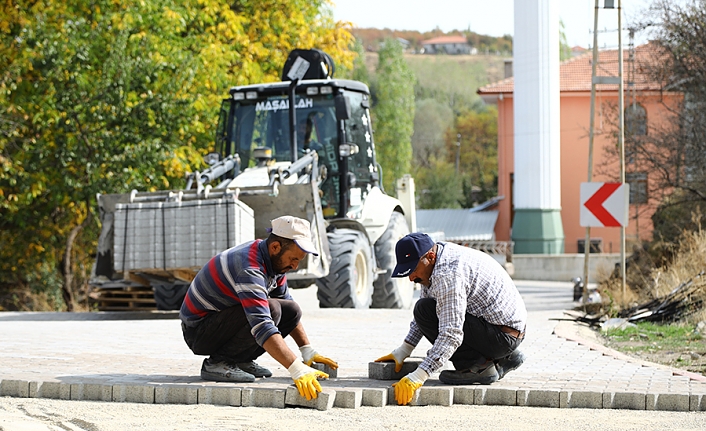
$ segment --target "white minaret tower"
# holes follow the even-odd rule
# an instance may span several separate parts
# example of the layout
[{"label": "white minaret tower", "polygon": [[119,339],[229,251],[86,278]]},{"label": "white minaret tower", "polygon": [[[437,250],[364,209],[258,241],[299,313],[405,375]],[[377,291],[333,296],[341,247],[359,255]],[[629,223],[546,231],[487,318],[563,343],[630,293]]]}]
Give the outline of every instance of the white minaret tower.
[{"label": "white minaret tower", "polygon": [[559,254],[564,252],[564,236],[561,218],[560,133],[559,21],[558,0],[514,0],[513,70],[514,82],[514,189],[512,194],[515,213],[512,226],[512,237],[515,253]]}]

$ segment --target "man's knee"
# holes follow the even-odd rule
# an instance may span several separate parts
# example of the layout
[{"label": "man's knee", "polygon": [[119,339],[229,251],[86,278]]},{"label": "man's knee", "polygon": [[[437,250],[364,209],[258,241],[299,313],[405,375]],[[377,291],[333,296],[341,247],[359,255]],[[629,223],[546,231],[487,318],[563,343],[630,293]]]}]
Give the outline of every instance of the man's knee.
[{"label": "man's knee", "polygon": [[413,314],[416,322],[433,320],[435,319],[438,320],[438,316],[436,314],[436,300],[429,298],[420,298],[415,305]]},{"label": "man's knee", "polygon": [[295,325],[301,320],[302,314],[302,310],[296,302],[292,300],[269,299],[270,313],[275,325],[279,325],[281,321],[292,322],[296,322]]}]

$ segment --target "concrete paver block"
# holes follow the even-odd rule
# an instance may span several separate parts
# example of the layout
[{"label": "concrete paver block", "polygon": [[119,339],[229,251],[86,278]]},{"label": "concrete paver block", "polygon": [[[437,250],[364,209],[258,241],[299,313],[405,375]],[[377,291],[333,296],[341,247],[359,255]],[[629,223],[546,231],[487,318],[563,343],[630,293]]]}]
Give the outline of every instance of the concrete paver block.
[{"label": "concrete paver block", "polygon": [[388,392],[386,388],[366,388],[362,390],[362,405],[365,406],[379,407],[383,407],[387,405],[388,397]]},{"label": "concrete paver block", "polygon": [[262,407],[285,408],[285,397],[286,391],[285,389],[271,388],[243,388],[241,392],[241,405],[245,407]]},{"label": "concrete paver block", "polygon": [[112,385],[81,383],[80,383],[70,385],[70,394],[71,400],[96,401],[103,401],[108,402],[112,401]]},{"label": "concrete paver block", "polygon": [[71,385],[67,383],[55,382],[38,382],[36,387],[35,398],[41,398],[71,400]]},{"label": "concrete paver block", "polygon": [[690,396],[690,400],[689,404],[690,411],[706,411],[706,395],[696,394]]},{"label": "concrete paver block", "polygon": [[30,392],[30,382],[22,380],[14,380],[4,379],[0,381],[0,396],[23,397],[31,397]]},{"label": "concrete paver block", "polygon": [[337,378],[338,376],[338,369],[334,369],[325,364],[317,363],[312,363],[312,368],[313,368],[328,374],[330,379],[331,378]]},{"label": "concrete paver block", "polygon": [[[394,406],[398,405],[395,395],[395,392],[394,387],[390,387],[388,388],[387,389],[387,394],[388,404]],[[409,401],[409,405],[416,405],[418,399],[420,395],[420,391],[418,389],[414,394],[410,402]]]},{"label": "concrete paver block", "polygon": [[646,410],[681,411],[690,411],[690,400],[688,394],[666,393],[659,394],[646,394]]},{"label": "concrete paver block", "polygon": [[421,387],[418,391],[417,389],[415,396],[410,404],[416,406],[426,406],[430,405],[443,406],[450,406],[453,404],[454,392],[453,387]]},{"label": "concrete paver block", "polygon": [[453,404],[468,405],[474,405],[474,400],[475,388],[471,387],[463,386],[457,386],[453,388]]},{"label": "concrete paver block", "polygon": [[186,386],[164,385],[166,386],[159,386],[155,388],[155,404],[197,404],[198,398],[198,387]]},{"label": "concrete paver block", "polygon": [[286,390],[284,405],[301,407],[314,408],[321,411],[326,411],[333,407],[337,393],[331,389],[324,389],[318,393],[317,398],[309,400],[299,394],[299,392],[295,386],[289,386]]},{"label": "concrete paver block", "polygon": [[517,406],[543,407],[549,407],[556,408],[560,407],[560,392],[558,391],[532,389],[530,390],[517,390]]},{"label": "concrete paver block", "polygon": [[421,360],[415,359],[407,359],[399,372],[395,372],[395,362],[369,362],[368,367],[368,378],[378,380],[398,380],[415,370],[421,362]]},{"label": "concrete paver block", "polygon": [[610,392],[605,392],[603,395],[603,408],[618,409],[644,410],[646,407],[646,394],[642,393]]},{"label": "concrete paver block", "polygon": [[202,387],[198,389],[197,400],[198,404],[222,405],[233,406],[241,406],[241,388],[229,387]]},{"label": "concrete paver block", "polygon": [[121,385],[113,385],[113,401],[120,402],[126,402],[139,403],[154,404],[155,396],[155,386],[131,385]]},{"label": "concrete paver block", "polygon": [[586,408],[599,409],[603,408],[603,395],[601,392],[583,391],[560,391],[559,408]]},{"label": "concrete paver block", "polygon": [[363,389],[359,388],[353,389],[335,389],[335,396],[334,407],[341,408],[356,409],[362,405]]},{"label": "concrete paver block", "polygon": [[497,405],[512,406],[517,405],[518,399],[518,391],[514,389],[498,388],[476,388],[474,391],[474,404],[479,405]]}]

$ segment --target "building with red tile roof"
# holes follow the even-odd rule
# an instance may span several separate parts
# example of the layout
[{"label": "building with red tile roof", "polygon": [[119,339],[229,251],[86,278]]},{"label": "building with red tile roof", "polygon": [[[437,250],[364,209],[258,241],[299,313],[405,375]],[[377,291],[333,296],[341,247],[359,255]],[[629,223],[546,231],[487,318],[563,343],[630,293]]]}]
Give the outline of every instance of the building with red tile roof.
[{"label": "building with red tile roof", "polygon": [[[560,64],[560,106],[561,214],[565,238],[565,253],[576,253],[583,249],[586,231],[580,224],[580,183],[588,181],[588,164],[592,60],[592,50],[567,60]],[[669,109],[681,100],[681,93],[664,92],[662,83],[651,80],[647,72],[649,65],[660,60],[659,46],[652,42],[635,48],[633,53],[624,49],[624,84],[626,115],[629,108],[641,113],[644,124],[636,129],[638,133],[650,134],[650,130],[662,126]],[[484,101],[498,105],[498,195],[506,197],[498,205],[499,214],[495,229],[496,241],[510,241],[513,212],[514,133],[513,116],[513,98],[514,78],[510,77],[480,88],[478,93]],[[596,84],[592,182],[610,182],[619,180],[619,162],[610,148],[616,148],[618,92],[618,83]],[[647,194],[650,173],[626,161],[626,173],[632,189],[626,238],[630,242],[651,239],[653,227],[651,219],[658,202]],[[620,252],[620,228],[595,228],[591,228],[591,242],[599,244],[602,252]],[[598,52],[597,76],[618,78],[618,50],[604,50]]]}]

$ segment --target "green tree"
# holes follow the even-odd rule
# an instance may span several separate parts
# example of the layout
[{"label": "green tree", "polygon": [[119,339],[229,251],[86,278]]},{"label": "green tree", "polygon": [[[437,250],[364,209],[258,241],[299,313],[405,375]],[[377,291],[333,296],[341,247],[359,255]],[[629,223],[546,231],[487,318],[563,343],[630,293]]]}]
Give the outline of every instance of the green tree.
[{"label": "green tree", "polygon": [[76,286],[84,286],[90,270],[99,228],[95,214],[95,193],[127,192],[131,189],[150,190],[181,187],[185,172],[202,166],[201,156],[212,144],[212,132],[219,103],[231,85],[277,80],[285,57],[292,47],[320,47],[345,64],[353,59],[347,49],[352,39],[343,24],[334,23],[322,2],[272,0],[227,2],[220,0],[196,0],[180,2],[153,0],[115,2],[111,0],[71,0],[64,2],[18,1],[0,4],[0,180],[0,286],[27,286],[36,291],[50,292],[50,307],[71,309],[76,301]]},{"label": "green tree", "polygon": [[498,169],[497,146],[497,108],[491,105],[480,111],[470,111],[456,118],[455,127],[446,131],[446,161],[455,166],[455,161],[458,156],[459,175],[463,178],[463,196],[460,202],[462,207],[469,207],[495,195],[497,191],[497,175]]},{"label": "green tree", "polygon": [[418,197],[418,205],[420,209],[460,208],[459,202],[461,199],[461,182],[459,181],[454,169],[454,165],[445,160],[435,157],[431,157],[429,161],[429,168],[424,168],[415,170],[415,179]]},{"label": "green tree", "polygon": [[383,174],[383,185],[386,190],[394,190],[395,180],[410,172],[412,154],[411,137],[413,133],[414,115],[414,84],[415,78],[404,59],[402,45],[394,39],[388,39],[381,45],[376,72],[376,82],[373,88],[373,93],[375,105],[373,111],[373,125],[375,129],[375,138],[377,159],[382,168]]},{"label": "green tree", "polygon": [[560,34],[559,39],[560,47],[559,45],[560,53],[560,61],[562,61],[571,58],[572,55],[570,46],[568,44],[565,32],[565,25],[561,19],[559,24],[560,30]]}]

